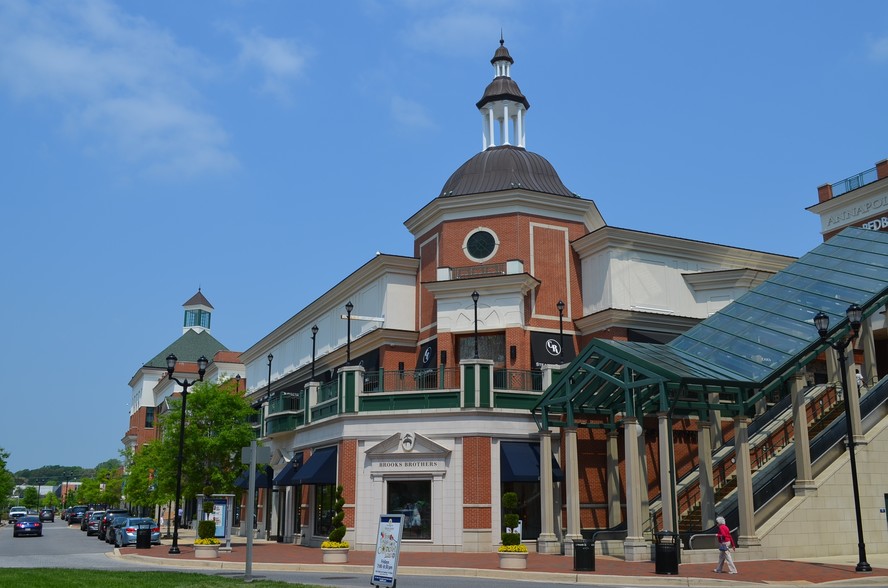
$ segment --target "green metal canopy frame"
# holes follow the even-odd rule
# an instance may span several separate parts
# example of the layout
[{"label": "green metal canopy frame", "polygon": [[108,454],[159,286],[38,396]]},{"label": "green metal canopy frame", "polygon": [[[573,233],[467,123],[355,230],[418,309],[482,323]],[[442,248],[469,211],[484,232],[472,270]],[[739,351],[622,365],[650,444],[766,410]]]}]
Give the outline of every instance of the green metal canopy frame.
[{"label": "green metal canopy frame", "polygon": [[828,335],[829,341],[849,330],[845,313],[850,304],[859,304],[866,319],[888,303],[888,233],[849,227],[704,321],[665,345],[594,339],[545,392],[532,411],[541,430],[552,426],[616,428],[616,416],[637,417],[659,412],[706,417],[711,409],[733,416],[752,415],[757,402],[776,389],[828,347],[812,322],[817,312],[826,312],[834,326]]}]

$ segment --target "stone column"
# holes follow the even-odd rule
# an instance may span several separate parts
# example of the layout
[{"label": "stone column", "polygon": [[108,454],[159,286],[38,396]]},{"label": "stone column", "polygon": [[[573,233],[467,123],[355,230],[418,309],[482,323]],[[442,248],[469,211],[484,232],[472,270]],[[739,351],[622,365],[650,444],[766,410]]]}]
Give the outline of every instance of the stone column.
[{"label": "stone column", "polygon": [[573,555],[573,541],[582,539],[580,516],[579,483],[578,455],[577,444],[577,427],[566,427],[563,429],[565,436],[565,475],[567,507],[567,533],[565,537],[565,555]]},{"label": "stone column", "polygon": [[659,478],[661,495],[662,515],[662,530],[676,532],[677,525],[674,519],[675,512],[674,481],[674,475],[672,471],[671,446],[671,437],[672,433],[671,424],[668,413],[660,412],[658,416],[659,462]]},{"label": "stone column", "polygon": [[[710,419],[711,447],[715,448],[723,446],[723,432],[721,420],[721,412],[718,410],[710,410]],[[708,394],[708,402],[712,405],[718,405],[719,401],[719,394],[716,392]]]},{"label": "stone column", "polygon": [[804,376],[800,371],[792,376],[790,383],[792,406],[795,454],[797,471],[794,487],[795,496],[816,495],[816,489],[812,473],[808,432],[808,425],[804,392],[806,384]]},{"label": "stone column", "polygon": [[762,545],[757,533],[755,525],[751,473],[751,465],[748,434],[748,418],[739,415],[735,420],[735,443],[736,471],[738,491],[739,528],[738,539],[738,547],[749,547]]},{"label": "stone column", "polygon": [[554,532],[554,490],[552,464],[552,441],[551,432],[547,429],[540,432],[540,496],[541,518],[541,531],[537,541],[537,551],[541,553],[560,554],[561,546]]},{"label": "stone column", "polygon": [[619,434],[615,429],[607,432],[607,444],[606,448],[607,454],[606,469],[607,496],[608,514],[608,527],[614,527],[618,525],[622,522],[622,516],[620,498],[620,485],[619,462],[618,440]]},{"label": "stone column", "polygon": [[641,506],[642,528],[644,528],[644,521],[650,519],[650,506],[648,480],[649,481],[646,455],[645,434],[641,424],[643,420],[639,419],[639,426],[637,427],[638,439],[637,445],[638,455],[639,479],[641,483],[641,490],[640,494]]},{"label": "stone column", "polygon": [[861,372],[864,382],[868,389],[878,382],[878,377],[872,323],[872,317],[862,320],[861,330],[858,342],[864,353],[864,362]]},{"label": "stone column", "polygon": [[701,500],[701,529],[709,529],[715,525],[714,486],[712,468],[713,464],[712,457],[710,423],[702,420],[698,424],[698,444],[699,480]]},{"label": "stone column", "polygon": [[[853,432],[855,444],[866,445],[866,439],[862,432],[861,416],[859,400],[858,388],[856,383],[855,364],[846,360],[847,389],[844,397],[846,405],[846,409],[850,417],[852,430],[849,435]],[[852,351],[850,346],[846,351]],[[848,353],[849,358],[852,353]]]},{"label": "stone column", "polygon": [[836,388],[838,400],[843,398],[844,389],[842,391],[841,377],[839,373],[839,368],[836,356],[836,352],[828,348],[825,353],[826,358],[828,383],[833,385]]},{"label": "stone column", "polygon": [[625,456],[627,516],[627,537],[624,542],[624,556],[626,561],[641,561],[650,559],[650,549],[644,538],[642,529],[644,513],[642,509],[642,494],[647,494],[647,487],[646,480],[640,480],[641,467],[638,461],[639,454],[638,445],[638,423],[636,417],[624,417],[623,422],[624,432]]}]

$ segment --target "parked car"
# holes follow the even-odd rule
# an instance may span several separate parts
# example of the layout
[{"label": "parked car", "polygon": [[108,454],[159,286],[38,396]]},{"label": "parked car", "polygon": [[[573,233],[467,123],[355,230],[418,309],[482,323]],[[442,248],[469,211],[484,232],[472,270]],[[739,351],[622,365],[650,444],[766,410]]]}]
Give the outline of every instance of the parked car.
[{"label": "parked car", "polygon": [[54,522],[55,514],[54,509],[50,508],[42,508],[39,515],[40,521],[45,521]]},{"label": "parked car", "polygon": [[126,521],[129,517],[128,513],[123,515],[113,515],[109,522],[105,532],[105,542],[111,544],[115,543],[117,531]]},{"label": "parked car", "polygon": [[87,518],[87,527],[86,532],[88,536],[97,535],[101,521],[105,511],[92,511]]},{"label": "parked car", "polygon": [[125,509],[106,509],[100,523],[97,534],[97,539],[109,542],[113,540],[113,536],[109,537],[107,533],[108,527],[113,517],[120,516],[129,517],[129,511]]},{"label": "parked car", "polygon": [[9,524],[13,524],[19,517],[27,516],[28,510],[24,507],[18,506],[14,506],[9,509],[9,521],[8,519]]},{"label": "parked car", "polygon": [[83,505],[79,505],[70,508],[68,514],[67,521],[68,525],[79,524],[81,521],[84,515],[88,510],[88,506]]},{"label": "parked car", "polygon": [[31,535],[42,536],[43,525],[38,516],[26,515],[18,518],[13,525],[13,537],[19,537],[23,535]]},{"label": "parked car", "polygon": [[80,526],[80,531],[88,531],[88,522],[91,515],[94,512],[93,507],[90,507],[83,515],[81,519]]},{"label": "parked car", "polygon": [[126,518],[121,527],[116,527],[116,531],[114,545],[117,547],[124,547],[131,544],[136,544],[137,540],[137,531],[144,526],[150,526],[151,530],[151,543],[155,545],[160,545],[160,529],[158,524],[151,518],[138,517]]}]

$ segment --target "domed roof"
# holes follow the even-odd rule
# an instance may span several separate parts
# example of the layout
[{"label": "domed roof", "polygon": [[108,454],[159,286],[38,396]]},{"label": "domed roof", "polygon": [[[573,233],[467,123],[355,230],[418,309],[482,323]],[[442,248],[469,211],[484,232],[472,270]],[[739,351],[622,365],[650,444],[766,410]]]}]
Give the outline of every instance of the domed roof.
[{"label": "domed roof", "polygon": [[498,76],[493,79],[486,89],[481,99],[476,103],[476,107],[480,109],[490,102],[502,100],[509,100],[521,103],[527,109],[531,108],[529,102],[520,90],[517,83],[510,77]]},{"label": "domed roof", "polygon": [[448,197],[517,189],[569,197],[576,197],[562,182],[554,168],[544,157],[520,147],[506,146],[491,147],[475,155],[456,170],[447,181],[442,190],[441,197]]}]

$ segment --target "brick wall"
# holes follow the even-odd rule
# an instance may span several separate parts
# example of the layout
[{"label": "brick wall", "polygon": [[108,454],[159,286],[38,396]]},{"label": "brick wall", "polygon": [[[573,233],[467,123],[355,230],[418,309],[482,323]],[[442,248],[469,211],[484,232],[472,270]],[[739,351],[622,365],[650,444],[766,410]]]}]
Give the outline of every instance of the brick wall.
[{"label": "brick wall", "polygon": [[489,472],[491,471],[491,442],[489,437],[465,437],[463,441],[463,488],[464,502],[467,506],[463,506],[463,529],[491,529],[491,493]]}]

